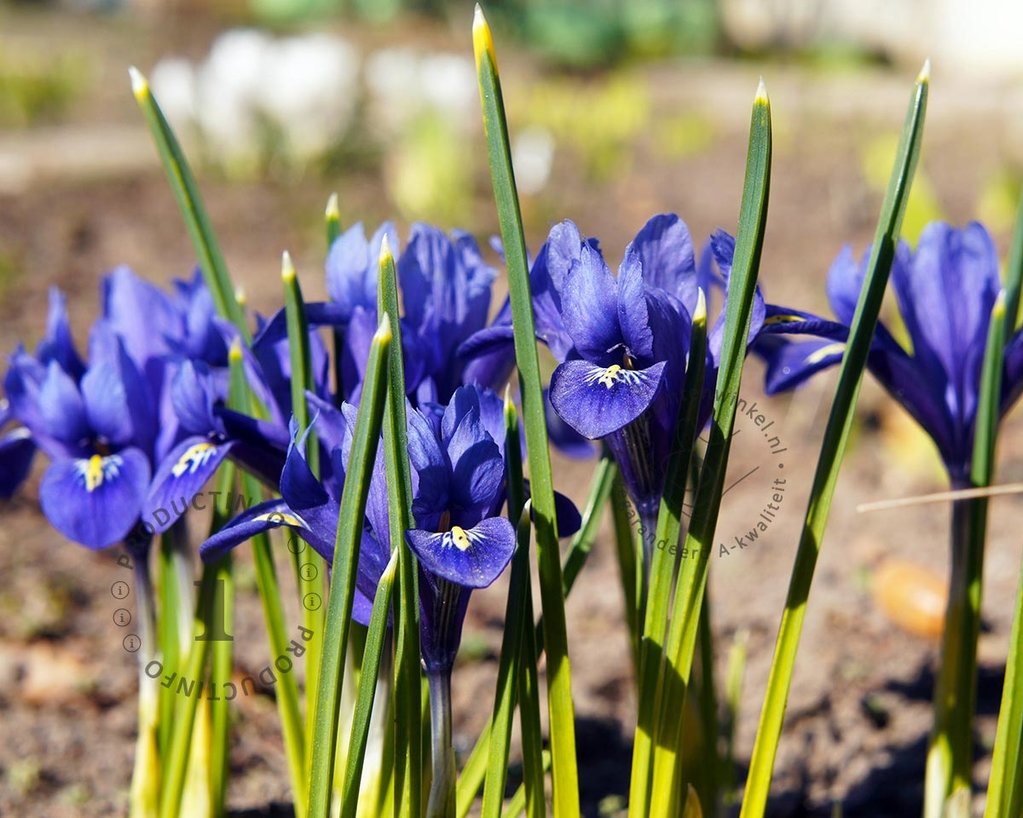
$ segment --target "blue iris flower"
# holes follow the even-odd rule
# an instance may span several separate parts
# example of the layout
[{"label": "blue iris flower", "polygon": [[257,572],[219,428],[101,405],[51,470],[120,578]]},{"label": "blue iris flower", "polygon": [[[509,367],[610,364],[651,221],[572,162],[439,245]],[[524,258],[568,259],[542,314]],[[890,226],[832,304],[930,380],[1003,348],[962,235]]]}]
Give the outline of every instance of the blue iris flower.
[{"label": "blue iris flower", "polygon": [[[101,285],[102,315],[90,331],[87,361],[78,354],[70,329],[64,296],[51,290],[47,330],[34,355],[19,346],[12,355],[4,383],[6,399],[0,407],[0,426],[17,424],[0,439],[0,489],[8,497],[26,477],[34,450],[41,449],[51,460],[40,487],[40,503],[47,518],[65,537],[97,550],[126,539],[143,549],[154,531],[166,530],[184,511],[193,495],[202,487],[232,448],[244,464],[262,465],[267,473],[274,472],[262,449],[209,434],[214,396],[227,393],[226,355],[233,331],[214,317],[212,298],[198,273],[189,281],[176,281],[170,294],[140,279],[123,266],[105,277]],[[193,402],[182,401],[176,385],[196,380],[205,377],[201,412]],[[275,484],[283,461],[283,454],[272,477]]]},{"label": "blue iris flower", "polygon": [[[447,407],[433,404],[422,410],[407,406],[414,526],[407,534],[407,542],[418,557],[421,575],[421,641],[424,665],[430,673],[449,673],[456,654],[470,590],[489,586],[509,563],[515,546],[515,533],[509,521],[497,515],[505,499],[503,428],[499,423],[501,402],[493,393],[468,386],[458,388]],[[339,411],[326,401],[309,396],[316,418],[312,427],[330,454],[321,464],[321,478],[314,477],[306,461],[304,439],[293,439],[280,483],[281,498],[263,503],[241,514],[201,546],[203,560],[214,560],[258,532],[278,527],[289,527],[328,560],[332,560],[345,473],[354,433],[356,408],[345,403]],[[389,558],[391,548],[383,455],[379,450],[370,486],[360,548],[353,618],[367,624],[376,587]]]},{"label": "blue iris flower", "polygon": [[[380,249],[384,236],[395,258],[405,314],[401,319],[407,393],[415,406],[428,402],[447,403],[459,386],[469,383],[496,389],[507,377],[511,368],[506,358],[466,361],[455,354],[463,342],[486,325],[496,270],[485,262],[473,237],[458,230],[449,235],[430,225],[414,224],[407,247],[400,253],[394,226],[386,223],[368,241],[362,224],[356,224],[337,237],[329,252],[326,267],[328,302],[305,305],[310,327],[332,326],[344,340],[339,352],[343,399],[357,403],[372,338],[377,328],[377,289]],[[277,343],[286,336],[286,319],[282,310],[271,318],[254,342],[257,349],[266,343]]]},{"label": "blue iris flower", "polygon": [[[915,252],[900,242],[893,261],[891,279],[909,346],[903,346],[883,323],[878,324],[868,358],[868,370],[933,439],[954,486],[963,486],[968,482],[974,435],[980,377],[991,311],[1000,288],[998,256],[990,235],[981,224],[973,222],[960,229],[938,221],[925,227]],[[830,267],[826,291],[837,321],[775,305],[769,306],[766,326],[756,348],[768,361],[766,388],[769,394],[791,389],[841,360],[865,273],[869,250],[858,264],[847,246]],[[1006,345],[1001,406],[1005,413],[1023,392],[1023,333],[1012,333]]]},{"label": "blue iris flower", "polygon": [[[649,544],[674,441],[674,427],[684,382],[692,319],[701,291],[706,292],[715,284],[712,258],[727,282],[734,245],[732,238],[719,230],[698,264],[686,223],[671,213],[651,218],[626,249],[616,277],[611,273],[595,239],[584,239],[575,224],[567,221],[554,227],[530,271],[536,332],[559,363],[552,375],[549,392],[551,405],[563,422],[584,438],[605,440],[618,464],[628,491],[643,522],[644,540]],[[465,343],[460,351],[467,357],[508,349],[512,339],[510,321],[499,321]],[[706,376],[699,420],[701,428],[709,417],[723,332],[723,313],[710,333]],[[764,304],[758,293],[755,301],[750,337],[755,339],[764,318]]]}]

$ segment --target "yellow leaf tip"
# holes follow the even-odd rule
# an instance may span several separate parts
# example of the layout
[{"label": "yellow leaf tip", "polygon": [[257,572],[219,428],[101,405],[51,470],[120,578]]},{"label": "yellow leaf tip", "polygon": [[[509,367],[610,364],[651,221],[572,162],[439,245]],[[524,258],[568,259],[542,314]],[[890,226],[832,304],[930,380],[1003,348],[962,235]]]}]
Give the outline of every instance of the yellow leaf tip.
[{"label": "yellow leaf tip", "polygon": [[764,78],[760,77],[755,97],[754,104],[761,105],[765,105],[769,104],[769,99]]},{"label": "yellow leaf tip", "polygon": [[134,66],[130,66],[128,70],[132,88],[132,91],[136,98],[140,100],[149,94],[149,86],[147,78]]},{"label": "yellow leaf tip", "polygon": [[296,280],[296,270],[289,252],[286,249],[282,254],[282,266],[281,275],[284,282],[290,284]]},{"label": "yellow leaf tip", "polygon": [[484,54],[488,55],[496,71],[496,59],[492,32],[481,7],[478,2],[475,7],[473,25],[473,37],[474,51],[477,65],[479,65]]},{"label": "yellow leaf tip", "polygon": [[999,317],[1005,316],[1006,308],[1006,300],[1007,296],[1006,291],[1003,287],[998,294],[992,309],[992,314]]},{"label": "yellow leaf tip", "polygon": [[329,196],[326,207],[325,212],[326,217],[329,219],[339,220],[340,216],[339,201],[338,193],[334,192]]},{"label": "yellow leaf tip", "polygon": [[232,341],[229,348],[229,361],[234,362],[240,362],[242,359],[242,353],[241,340],[240,336],[236,336]]},{"label": "yellow leaf tip", "polygon": [[387,235],[386,234],[382,236],[380,254],[380,262],[381,266],[388,264],[393,264],[393,254],[390,247]]},{"label": "yellow leaf tip", "polygon": [[693,317],[693,322],[698,323],[705,326],[707,321],[707,307],[706,298],[703,287],[698,288],[697,302]]},{"label": "yellow leaf tip", "polygon": [[241,286],[237,286],[235,290],[235,299],[238,304],[243,307],[247,304],[247,296],[245,290]]},{"label": "yellow leaf tip", "polygon": [[926,58],[917,79],[917,84],[926,84],[930,82],[931,64],[930,58]]}]

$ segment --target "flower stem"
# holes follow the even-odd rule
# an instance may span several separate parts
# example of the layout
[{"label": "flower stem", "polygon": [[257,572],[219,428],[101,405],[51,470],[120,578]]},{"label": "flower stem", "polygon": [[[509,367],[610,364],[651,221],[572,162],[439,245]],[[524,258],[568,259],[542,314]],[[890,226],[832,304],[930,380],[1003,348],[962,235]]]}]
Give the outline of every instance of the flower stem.
[{"label": "flower stem", "polygon": [[133,563],[136,600],[136,615],[139,623],[141,646],[138,652],[139,660],[139,714],[135,761],[130,792],[130,818],[156,818],[158,811],[160,766],[157,748],[157,733],[159,718],[159,677],[151,678],[144,669],[157,656],[156,643],[157,632],[153,599],[153,589],[148,562],[148,548],[140,549],[130,549]]},{"label": "flower stem", "polygon": [[[970,787],[972,759],[972,719],[976,682],[976,653],[979,630],[981,577],[983,565],[983,548],[973,533],[973,518],[970,499],[953,501],[951,528],[951,571],[939,670],[934,693],[934,723],[927,754],[924,818],[941,818],[948,798],[956,790]],[[952,488],[965,487],[956,480]]]},{"label": "flower stem", "polygon": [[452,818],[455,814],[455,764],[452,740],[452,719],[450,671],[428,674],[431,718],[432,780],[425,818]]}]

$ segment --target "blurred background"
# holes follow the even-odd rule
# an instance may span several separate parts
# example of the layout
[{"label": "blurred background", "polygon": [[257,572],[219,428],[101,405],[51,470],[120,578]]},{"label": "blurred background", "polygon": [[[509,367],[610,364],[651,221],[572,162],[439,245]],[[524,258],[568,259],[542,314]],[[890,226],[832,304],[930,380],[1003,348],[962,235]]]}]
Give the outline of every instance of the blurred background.
[{"label": "blurred background", "polygon": [[[323,295],[323,207],[337,191],[343,224],[397,219],[404,237],[415,219],[473,231],[483,245],[496,230],[471,52],[471,3],[437,0],[25,0],[0,3],[0,351],[34,345],[44,330],[48,286],[65,290],[80,347],[97,310],[99,277],[121,262],[162,285],[191,273],[195,258],[129,86],[127,66],[143,70],[191,157],[230,268],[254,308],[267,313],[280,305],[280,251],[291,250],[309,300]],[[1023,5],[1007,0],[506,0],[485,7],[495,32],[529,245],[535,253],[552,224],[568,216],[601,241],[613,269],[629,239],[654,212],[678,211],[701,244],[715,227],[735,230],[751,102],[760,76],[770,91],[776,132],[772,198],[760,281],[769,300],[826,313],[823,276],[843,243],[861,253],[871,238],[913,78],[929,55],[933,79],[924,150],[904,231],[912,242],[929,219],[984,220],[1005,255],[1023,173]],[[848,816],[911,815],[922,777],[935,642],[887,617],[871,579],[886,560],[906,560],[932,573],[939,588],[946,569],[946,513],[941,505],[857,515],[856,503],[942,489],[941,472],[931,445],[869,381],[814,592],[779,768],[774,815],[827,815],[840,799]],[[0,815],[107,816],[124,812],[133,744],[135,670],[110,619],[114,559],[63,543],[38,514],[36,476],[0,516]],[[833,382],[823,377],[798,395],[763,400],[759,364],[751,361],[742,390],[779,424],[793,483],[782,514],[757,547],[711,565],[712,600],[720,663],[737,640],[749,656],[735,751],[748,758],[778,617]],[[633,701],[614,556],[605,537],[569,603],[586,815],[617,815],[626,789]],[[984,781],[1019,562],[1019,500],[993,502],[981,678],[978,780]],[[285,815],[288,795],[271,691],[239,703],[230,800],[234,816]],[[489,710],[504,601],[499,590],[473,600],[456,691],[456,730],[463,743],[476,734]],[[244,559],[239,566],[238,672],[257,672],[266,662],[261,620]],[[753,480],[728,495],[718,532],[723,542],[742,532],[763,504],[765,487]],[[1023,436],[1013,415],[1001,444],[1000,482],[1023,479]],[[592,464],[558,460],[559,487],[581,500]],[[732,464],[738,475],[766,462],[764,452],[735,445]]]}]

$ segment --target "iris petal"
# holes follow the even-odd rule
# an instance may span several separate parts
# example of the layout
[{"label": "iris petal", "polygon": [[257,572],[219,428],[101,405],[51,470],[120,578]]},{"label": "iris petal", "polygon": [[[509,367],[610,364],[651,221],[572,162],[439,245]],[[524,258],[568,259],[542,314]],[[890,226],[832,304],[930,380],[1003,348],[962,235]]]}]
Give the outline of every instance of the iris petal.
[{"label": "iris petal", "polygon": [[27,477],[36,448],[28,428],[20,427],[0,436],[0,498],[7,499],[11,497]]},{"label": "iris petal", "polygon": [[40,502],[45,515],[52,525],[66,537],[90,548],[99,549],[108,547],[124,539],[139,520],[149,482],[150,472],[147,458],[138,449],[126,449],[116,454],[103,457],[99,455],[80,459],[60,459],[51,464],[40,485]]},{"label": "iris petal", "polygon": [[407,532],[408,542],[418,558],[423,569],[436,576],[465,588],[483,588],[493,583],[510,561],[515,548],[516,540],[514,528],[504,517],[487,518],[468,530],[456,526],[450,531],[437,533],[415,529]]},{"label": "iris petal", "polygon": [[623,339],[619,328],[617,312],[617,284],[599,252],[585,245],[581,251],[580,258],[566,277],[562,298],[563,308],[562,317],[575,346],[583,357],[600,362],[609,362],[608,352],[622,343]]},{"label": "iris petal", "polygon": [[147,521],[152,520],[153,529],[156,534],[165,531],[187,510],[188,506],[215,472],[232,448],[232,443],[215,443],[202,436],[193,436],[184,440],[168,453],[159,466],[153,479],[142,515]]},{"label": "iris petal", "polygon": [[640,231],[626,251],[626,259],[631,248],[641,260],[644,281],[647,285],[663,289],[676,298],[691,312],[695,309],[697,298],[697,281],[692,239],[686,223],[675,214],[660,214],[651,218]]},{"label": "iris petal", "polygon": [[591,439],[601,438],[623,427],[635,419],[650,406],[656,395],[665,366],[663,361],[643,370],[627,370],[616,365],[601,367],[585,361],[576,360],[564,363],[555,369],[551,379],[550,393],[551,403],[562,419],[578,432]]},{"label": "iris petal", "polygon": [[621,266],[617,282],[618,290],[617,306],[619,323],[624,340],[631,355],[635,357],[648,357],[652,354],[653,342],[653,333],[650,326],[643,274],[643,267],[637,252],[629,247]]}]

